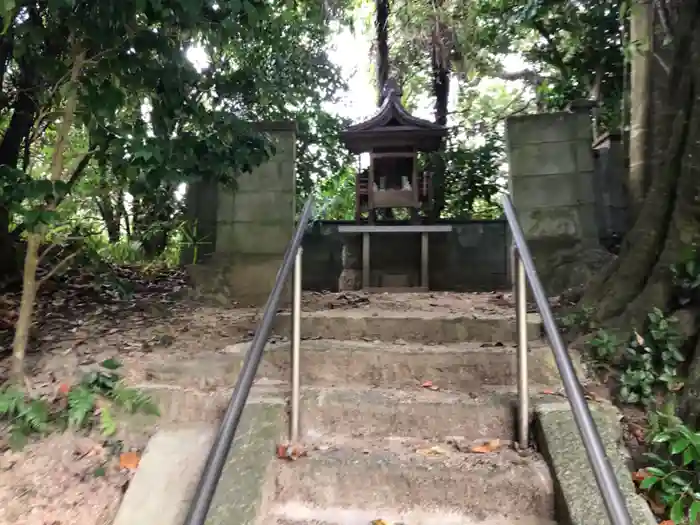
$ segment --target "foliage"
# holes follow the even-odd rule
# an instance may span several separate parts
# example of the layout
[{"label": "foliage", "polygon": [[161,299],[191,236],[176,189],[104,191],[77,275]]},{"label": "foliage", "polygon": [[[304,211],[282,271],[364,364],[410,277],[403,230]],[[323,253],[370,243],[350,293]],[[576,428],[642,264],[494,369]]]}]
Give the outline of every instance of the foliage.
[{"label": "foliage", "polygon": [[[296,118],[299,122],[299,178],[308,189],[310,178],[329,175],[344,159],[338,154],[336,130],[341,121],[321,108],[342,86],[337,69],[326,57],[330,10],[318,2],[264,3],[250,1],[190,3],[184,0],[123,2],[66,2],[10,2],[0,6],[6,32],[0,36],[0,74],[6,87],[0,103],[0,126],[4,131],[0,153],[0,242],[14,222],[17,234],[52,223],[62,225],[76,214],[100,217],[113,243],[125,232],[130,241],[138,241],[146,257],[160,257],[175,229],[181,207],[176,194],[182,183],[206,178],[235,185],[235,174],[250,170],[272,152],[269,139],[249,128],[248,121]],[[67,172],[49,182],[61,113],[71,91],[77,93],[75,119],[64,138]],[[332,15],[344,19],[346,2],[334,2]],[[67,80],[77,60],[81,63],[74,83]],[[196,64],[189,59],[192,49],[199,58]],[[29,104],[36,108],[28,112],[23,109]]]},{"label": "foliage", "polygon": [[657,412],[651,416],[651,430],[648,435],[652,450],[645,455],[649,465],[642,472],[640,488],[648,492],[651,499],[666,508],[670,519],[677,524],[685,523],[695,525],[700,517],[700,432],[694,431],[687,427],[671,412]]},{"label": "foliage", "polygon": [[72,386],[61,384],[53,397],[37,397],[11,386],[0,388],[0,418],[6,422],[10,445],[14,448],[22,448],[31,435],[43,435],[52,431],[60,431],[68,428],[79,429],[97,429],[105,436],[116,434],[117,426],[113,416],[112,406],[117,407],[133,413],[137,412],[158,415],[158,409],[148,396],[137,390],[125,386],[120,375],[117,371],[122,365],[112,358],[102,362],[100,368],[86,373],[79,383]]},{"label": "foliage", "polygon": [[[503,142],[500,135],[490,128],[481,136],[482,140],[470,147],[466,147],[453,139],[448,142],[448,146],[443,154],[445,161],[445,207],[443,211],[443,216],[456,219],[485,218],[476,216],[478,211],[484,215],[499,215],[500,207],[492,203],[492,198],[502,187],[500,182],[503,178],[502,168],[504,157]],[[483,203],[481,210],[477,209],[478,203]]]},{"label": "foliage", "polygon": [[596,334],[588,341],[587,346],[591,354],[593,361],[599,366],[605,366],[613,360],[617,354],[620,346],[620,343],[616,336],[604,330],[598,330]]},{"label": "foliage", "polygon": [[700,301],[700,250],[694,247],[682,254],[679,261],[671,266],[672,278],[672,283],[675,289],[674,294],[679,306],[687,306],[691,304],[698,304]]},{"label": "foliage", "polygon": [[681,337],[677,327],[677,320],[672,317],[666,317],[659,309],[655,309],[647,315],[649,323],[643,338],[636,330],[624,350],[624,370],[620,378],[621,385],[619,394],[622,401],[629,403],[650,404],[654,399],[660,387],[666,392],[676,392],[683,386],[679,379],[679,365],[686,359],[680,350]]},{"label": "foliage", "polygon": [[559,323],[565,331],[569,331],[575,329],[579,330],[584,333],[589,332],[597,328],[593,319],[594,308],[585,305],[570,312],[559,319]]},{"label": "foliage", "polygon": [[527,62],[534,66],[529,77],[535,81],[541,105],[548,109],[562,109],[571,101],[582,98],[597,100],[603,107],[600,122],[601,130],[619,130],[623,95],[624,57],[622,36],[623,22],[620,17],[622,0],[587,0],[575,3],[550,0],[529,0],[525,2],[514,0],[485,0],[480,3],[482,16],[492,35],[499,31],[499,47],[504,45],[503,40],[510,40],[509,49],[521,51]]},{"label": "foliage", "polygon": [[318,201],[318,205],[324,209],[323,218],[329,220],[350,220],[354,219],[355,213],[355,171],[350,165],[334,175],[327,177],[319,182],[316,188],[316,197]]}]

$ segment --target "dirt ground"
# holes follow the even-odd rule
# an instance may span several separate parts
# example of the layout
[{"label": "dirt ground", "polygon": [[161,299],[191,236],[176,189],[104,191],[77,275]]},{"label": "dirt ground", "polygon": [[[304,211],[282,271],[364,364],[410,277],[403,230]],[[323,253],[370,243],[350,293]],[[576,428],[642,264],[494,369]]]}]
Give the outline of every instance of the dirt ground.
[{"label": "dirt ground", "polygon": [[[171,279],[160,284],[144,283],[129,300],[105,300],[103,293],[87,297],[47,291],[40,303],[28,358],[28,367],[35,392],[49,394],[61,383],[70,383],[91,367],[108,358],[116,358],[124,365],[122,370],[128,382],[142,384],[150,379],[144,372],[168,359],[191,359],[195,356],[218,351],[231,344],[252,339],[261,311],[250,308],[228,308],[202,305],[174,295],[182,286],[173,286]],[[106,441],[98,435],[91,436],[63,434],[36,441],[19,452],[10,451],[0,436],[0,525],[105,525],[112,521],[122,496],[134,472],[133,468],[120,468],[119,453],[114,450],[115,443]],[[513,303],[509,293],[468,294],[434,293],[417,294],[309,293],[303,295],[303,309],[309,311],[332,309],[405,310],[409,309],[469,313],[477,315],[513,314]],[[156,426],[141,429],[136,437],[127,434],[118,445],[120,451],[133,450],[138,454]],[[0,316],[8,326],[18,303],[17,297],[5,295],[0,303]],[[7,357],[11,342],[11,332],[0,332],[0,351]],[[0,361],[0,381],[8,378],[9,358]],[[189,385],[193,395],[201,393],[201,385]]]}]

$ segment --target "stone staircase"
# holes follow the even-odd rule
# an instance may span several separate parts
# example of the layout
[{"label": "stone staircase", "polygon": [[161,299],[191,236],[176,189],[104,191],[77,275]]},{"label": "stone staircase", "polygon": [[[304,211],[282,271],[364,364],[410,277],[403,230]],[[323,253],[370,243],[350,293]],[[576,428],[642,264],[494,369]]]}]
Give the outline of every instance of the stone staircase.
[{"label": "stone staircase", "polygon": [[[517,365],[515,353],[515,320],[511,310],[456,312],[431,308],[418,302],[400,311],[362,306],[304,312],[302,319],[301,378],[301,431],[306,455],[292,462],[274,457],[275,446],[286,439],[290,365],[289,342],[278,337],[269,342],[207,520],[207,525],[368,525],[375,520],[408,525],[606,524],[607,518],[565,398],[559,395],[560,381],[549,347],[542,341],[539,317],[528,316],[530,398],[533,411],[533,447],[522,451],[515,446]],[[176,399],[169,388],[161,398],[166,425],[175,422],[175,430],[163,430],[152,439],[114,525],[181,525],[214,431],[210,423],[195,431],[176,425],[182,404],[206,420],[225,406],[249,344],[243,342],[191,361],[176,361],[149,372],[154,380],[171,385],[186,375],[186,382],[206,384],[210,394],[180,393]],[[619,448],[620,435],[615,413],[591,405],[607,450],[638,517],[633,523],[648,523],[648,509],[634,497],[634,488]],[[289,335],[290,314],[280,313],[274,332]],[[181,449],[179,464],[172,465],[172,449]]]},{"label": "stone staircase", "polygon": [[[515,334],[513,318],[436,315],[429,311],[412,311],[371,313],[359,309],[312,312],[303,316],[302,333],[307,339],[302,344],[302,432],[308,456],[292,462],[276,461],[271,476],[273,488],[260,511],[262,525],[318,524],[367,525],[374,519],[417,525],[454,523],[461,524],[551,523],[554,518],[555,499],[552,479],[546,462],[534,451],[516,451],[512,442],[515,432],[515,385],[517,369],[513,344]],[[548,348],[538,341],[538,323],[533,317],[528,328],[533,342],[530,360],[530,376],[534,394],[558,384]],[[258,375],[269,380],[285,380],[289,372],[289,350],[283,346],[270,349]]]}]

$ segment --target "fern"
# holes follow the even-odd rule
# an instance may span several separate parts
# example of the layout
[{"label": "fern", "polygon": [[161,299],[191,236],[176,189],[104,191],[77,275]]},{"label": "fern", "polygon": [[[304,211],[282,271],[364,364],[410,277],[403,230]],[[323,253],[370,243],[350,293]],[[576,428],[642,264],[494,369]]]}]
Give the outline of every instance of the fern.
[{"label": "fern", "polygon": [[[68,427],[76,429],[89,429],[97,425],[104,436],[113,436],[117,431],[117,427],[110,404],[121,407],[132,413],[138,411],[159,416],[158,408],[150,397],[136,389],[126,387],[117,371],[123,365],[114,359],[109,359],[101,362],[101,368],[87,373],[78,384],[67,390],[67,406],[60,403],[53,406],[48,400],[41,398],[30,398],[19,389],[9,386],[0,388],[0,419],[7,421],[8,443],[14,449],[23,448],[31,435],[44,434],[53,430],[62,430]],[[99,410],[95,410],[99,401]]]},{"label": "fern", "polygon": [[19,412],[25,408],[25,397],[24,393],[12,387],[6,387],[1,389],[0,390],[0,417],[10,419],[16,417]]},{"label": "fern", "polygon": [[126,387],[122,382],[116,384],[111,393],[110,397],[118,407],[119,406],[132,413],[141,412],[151,415],[159,416],[160,414],[158,409],[151,397],[135,389]]},{"label": "fern", "polygon": [[49,427],[50,410],[47,401],[40,399],[33,399],[19,412],[18,417],[25,422],[28,429],[33,432],[45,433]]},{"label": "fern", "polygon": [[108,406],[105,406],[100,409],[100,429],[103,435],[108,436],[106,437],[112,436],[116,433],[117,429],[116,423],[113,418],[110,410]]},{"label": "fern", "polygon": [[94,411],[95,403],[96,399],[95,394],[83,385],[80,385],[70,390],[68,394],[68,422],[71,427],[77,428],[81,428],[85,426],[92,415]]}]

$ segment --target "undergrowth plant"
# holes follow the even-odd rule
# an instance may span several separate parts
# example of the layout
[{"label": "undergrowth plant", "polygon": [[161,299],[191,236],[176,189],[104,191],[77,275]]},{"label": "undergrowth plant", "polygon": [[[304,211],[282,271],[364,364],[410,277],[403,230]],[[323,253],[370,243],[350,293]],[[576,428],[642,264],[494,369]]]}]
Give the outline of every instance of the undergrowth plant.
[{"label": "undergrowth plant", "polygon": [[647,492],[650,499],[662,507],[674,524],[696,525],[700,516],[700,432],[689,429],[675,414],[675,410],[672,408],[651,414],[649,418],[650,430],[648,435],[651,451],[644,455],[649,465],[643,471],[640,489]]},{"label": "undergrowth plant", "polygon": [[159,416],[159,410],[150,397],[139,390],[127,387],[118,371],[122,364],[112,358],[102,362],[100,368],[86,373],[76,385],[60,385],[55,396],[36,397],[13,386],[7,386],[0,389],[0,423],[5,422],[8,435],[8,444],[14,449],[21,449],[27,442],[30,437],[45,435],[53,431],[62,431],[69,428],[77,430],[91,430],[98,429],[102,435],[109,437],[116,433],[117,425],[113,415],[113,407],[121,408],[131,413],[140,412]]},{"label": "undergrowth plant", "polygon": [[563,330],[567,332],[576,329],[580,330],[585,333],[589,332],[596,329],[597,325],[594,320],[593,316],[595,309],[589,306],[582,306],[582,307],[563,315],[558,321]]},{"label": "undergrowth plant", "polygon": [[598,330],[594,336],[588,341],[587,346],[591,356],[594,366],[599,367],[608,368],[610,362],[614,359],[618,352],[620,346],[620,342],[616,336],[605,330]]},{"label": "undergrowth plant", "polygon": [[654,400],[657,392],[661,389],[666,392],[675,392],[681,389],[683,385],[679,378],[679,367],[685,359],[679,348],[683,340],[678,329],[678,322],[676,318],[666,316],[657,307],[647,315],[649,323],[643,337],[635,330],[624,350],[624,369],[620,377],[619,397],[625,403],[649,405]]},{"label": "undergrowth plant", "polygon": [[691,303],[696,303],[700,298],[700,251],[697,247],[693,247],[683,254],[681,260],[671,266],[674,290],[674,294],[679,305],[685,306]]}]

